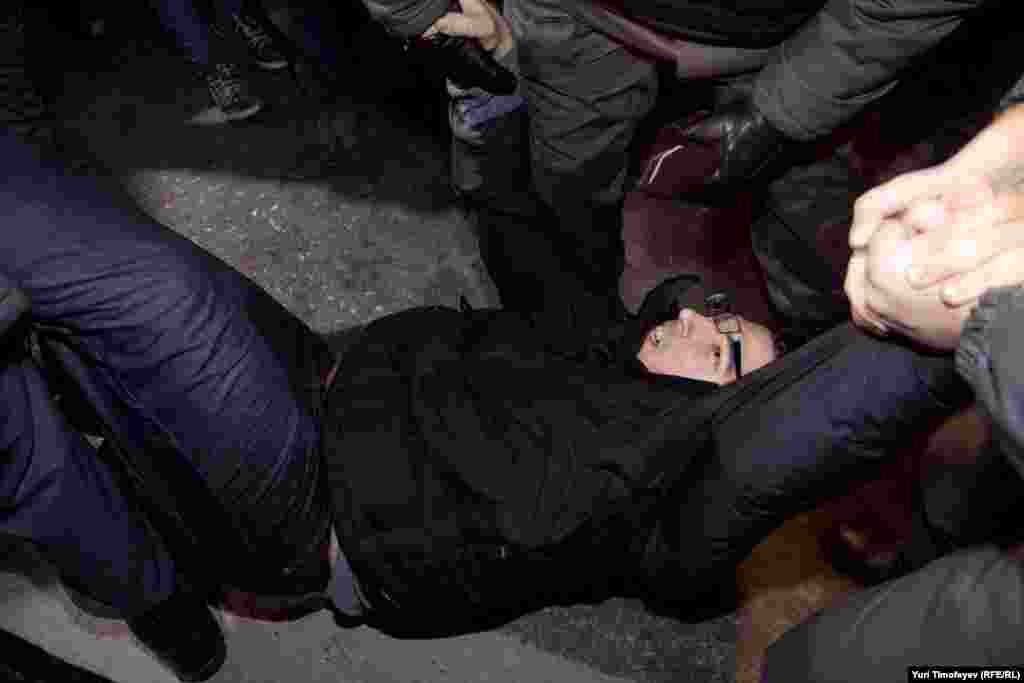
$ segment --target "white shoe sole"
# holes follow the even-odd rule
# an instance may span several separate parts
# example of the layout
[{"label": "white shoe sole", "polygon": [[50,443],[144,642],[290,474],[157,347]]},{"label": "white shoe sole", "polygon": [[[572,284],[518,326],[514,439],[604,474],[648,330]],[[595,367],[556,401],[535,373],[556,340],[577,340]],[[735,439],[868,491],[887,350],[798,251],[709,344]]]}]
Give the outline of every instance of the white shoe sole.
[{"label": "white shoe sole", "polygon": [[286,68],[289,64],[288,60],[280,59],[282,60],[266,61],[256,60],[256,65],[265,70],[275,71]]},{"label": "white shoe sole", "polygon": [[234,121],[239,121],[250,117],[257,113],[262,109],[262,105],[256,104],[247,109],[236,112],[229,116],[218,107],[214,106],[208,108],[200,112],[186,121],[187,125],[202,126],[209,126],[222,125]]},{"label": "white shoe sole", "polygon": [[230,113],[222,112],[226,120],[233,121],[243,120],[252,116],[259,112],[262,108],[262,104],[253,104],[248,108]]}]

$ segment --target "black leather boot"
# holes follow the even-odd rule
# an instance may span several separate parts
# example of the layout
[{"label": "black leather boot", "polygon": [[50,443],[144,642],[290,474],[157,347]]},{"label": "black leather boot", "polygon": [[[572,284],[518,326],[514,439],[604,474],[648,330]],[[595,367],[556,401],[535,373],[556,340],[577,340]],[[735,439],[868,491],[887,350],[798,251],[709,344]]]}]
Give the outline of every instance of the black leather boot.
[{"label": "black leather boot", "polygon": [[187,683],[195,683],[209,679],[220,669],[226,658],[226,645],[220,628],[204,600],[194,593],[181,590],[141,615],[128,619],[129,626],[139,641],[181,680]]},{"label": "black leather boot", "polygon": [[703,110],[689,115],[663,128],[659,133],[654,152],[647,161],[638,184],[639,189],[658,196],[713,200],[734,201],[736,192],[756,191],[784,173],[796,161],[797,153],[804,149],[804,145],[781,132],[754,105],[748,97],[739,97],[719,106],[713,111]]}]

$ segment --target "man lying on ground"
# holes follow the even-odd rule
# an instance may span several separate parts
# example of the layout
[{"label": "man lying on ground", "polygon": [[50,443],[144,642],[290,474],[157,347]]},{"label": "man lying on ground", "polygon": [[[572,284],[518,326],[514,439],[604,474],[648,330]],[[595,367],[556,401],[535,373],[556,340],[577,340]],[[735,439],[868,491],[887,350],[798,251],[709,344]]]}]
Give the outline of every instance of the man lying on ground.
[{"label": "man lying on ground", "polygon": [[[908,437],[956,409],[967,397],[949,358],[870,337],[846,325],[777,359],[770,332],[709,302],[709,316],[679,304],[686,277],[655,291],[639,318],[624,321],[493,310],[416,309],[377,320],[351,335],[340,355],[245,277],[84,178],[68,175],[11,138],[0,140],[7,180],[0,190],[0,217],[10,228],[0,248],[0,270],[31,302],[24,319],[4,336],[0,528],[40,542],[74,589],[131,617],[174,603],[158,623],[172,646],[157,650],[185,681],[209,675],[210,638],[174,643],[204,612],[202,587],[227,583],[257,593],[326,598],[338,613],[397,633],[440,634],[482,628],[539,606],[624,595],[685,617],[696,599],[716,589],[754,545],[785,518],[847,488]],[[139,522],[130,540],[111,524],[141,517],[108,481],[112,475],[49,399],[33,347],[56,366],[96,414],[85,426],[105,435],[109,452],[150,505],[145,513],[160,533]]]}]

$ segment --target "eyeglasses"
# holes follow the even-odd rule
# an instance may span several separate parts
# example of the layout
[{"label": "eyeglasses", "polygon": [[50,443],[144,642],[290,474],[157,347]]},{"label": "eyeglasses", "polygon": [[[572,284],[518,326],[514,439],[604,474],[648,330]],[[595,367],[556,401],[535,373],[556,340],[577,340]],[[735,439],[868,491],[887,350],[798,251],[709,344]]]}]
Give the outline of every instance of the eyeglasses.
[{"label": "eyeglasses", "polygon": [[742,376],[742,332],[740,318],[731,311],[731,303],[727,294],[723,293],[716,293],[706,297],[705,302],[706,316],[713,321],[719,333],[728,338],[733,362],[735,366],[737,379]]}]

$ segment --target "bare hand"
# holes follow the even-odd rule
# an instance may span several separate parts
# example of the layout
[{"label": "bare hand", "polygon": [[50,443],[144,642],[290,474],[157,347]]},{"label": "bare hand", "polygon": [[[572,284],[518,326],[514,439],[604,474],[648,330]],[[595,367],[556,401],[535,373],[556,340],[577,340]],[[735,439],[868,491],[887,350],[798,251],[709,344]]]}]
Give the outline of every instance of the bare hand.
[{"label": "bare hand", "polygon": [[942,287],[941,298],[946,305],[952,307],[961,307],[976,300],[987,290],[998,287],[1017,286],[1024,284],[1024,248],[1018,248],[1002,253],[955,280],[951,283]]},{"label": "bare hand", "polygon": [[867,266],[868,252],[866,248],[854,250],[848,265],[844,288],[850,303],[852,320],[860,327],[881,336],[887,335],[888,329],[879,313],[868,306],[869,283],[867,277]]},{"label": "bare hand", "polygon": [[949,161],[938,166],[901,175],[871,190],[858,198],[854,205],[854,216],[849,237],[850,246],[854,249],[865,248],[884,219],[904,219],[904,213],[916,205],[919,211],[922,205],[933,207],[939,205],[950,211],[958,211],[987,203],[993,198],[994,193],[990,182],[980,174],[958,172]]},{"label": "bare hand", "polygon": [[491,51],[511,46],[512,36],[505,19],[485,0],[459,0],[461,12],[450,12],[437,19],[431,27],[424,33],[424,38],[439,32],[448,35],[476,38],[484,49]]},{"label": "bare hand", "polygon": [[1005,192],[997,195],[990,202],[956,212],[919,206],[919,211],[937,214],[927,220],[936,220],[937,225],[924,225],[916,239],[915,258],[906,275],[912,287],[919,288],[929,287],[945,281],[941,296],[948,305],[957,306],[977,297],[988,287],[1024,282],[1024,270],[1014,274],[1012,266],[1017,260],[1008,256],[1024,246],[1024,192]]},{"label": "bare hand", "polygon": [[868,248],[860,251],[863,261],[863,275],[860,281],[861,300],[857,303],[867,314],[869,323],[896,331],[909,338],[936,349],[951,350],[957,345],[965,321],[976,302],[972,300],[956,307],[947,306],[940,297],[939,290],[943,285],[917,289],[911,288],[906,278],[907,267],[919,257],[918,251],[920,247],[915,229],[902,221],[883,221],[874,234]]}]

